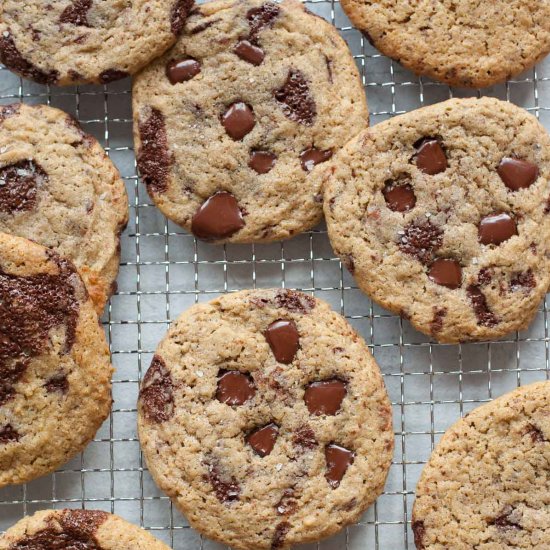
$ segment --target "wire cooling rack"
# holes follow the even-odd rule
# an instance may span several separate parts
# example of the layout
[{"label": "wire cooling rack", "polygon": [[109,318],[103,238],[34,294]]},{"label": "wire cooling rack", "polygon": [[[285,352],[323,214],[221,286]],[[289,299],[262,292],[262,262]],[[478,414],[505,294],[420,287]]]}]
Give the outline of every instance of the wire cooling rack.
[{"label": "wire cooling rack", "polygon": [[[41,509],[66,507],[100,509],[116,513],[145,528],[178,550],[215,550],[223,547],[200,537],[155,486],[145,467],[136,432],[136,404],[138,385],[169,322],[194,303],[210,300],[219,294],[246,288],[275,287],[297,288],[326,300],[352,323],[368,343],[383,372],[393,406],[396,443],[394,459],[384,493],[358,523],[329,540],[302,548],[323,550],[414,549],[414,542],[410,527],[411,511],[417,479],[435,444],[449,425],[473,408],[522,384],[549,378],[549,338],[547,301],[542,304],[530,329],[495,342],[452,346],[433,343],[403,320],[378,307],[362,294],[334,255],[323,226],[283,243],[267,245],[238,245],[216,246],[201,243],[164,218],[153,205],[137,175],[132,140],[130,81],[126,80],[103,87],[56,88],[36,85],[0,68],[0,103],[19,101],[50,104],[71,113],[101,142],[122,173],[130,198],[130,224],[123,235],[119,289],[107,308],[103,321],[116,369],[113,388],[114,405],[109,419],[83,454],[56,472],[24,486],[0,489],[0,533],[26,515]],[[455,96],[477,95],[481,92],[458,90],[414,75],[376,51],[349,22],[338,3],[322,0],[307,3],[310,9],[333,23],[349,44],[361,73],[371,109],[371,125],[401,113]],[[544,62],[510,82],[483,90],[483,94],[511,101],[526,108],[550,128],[550,62]]]}]

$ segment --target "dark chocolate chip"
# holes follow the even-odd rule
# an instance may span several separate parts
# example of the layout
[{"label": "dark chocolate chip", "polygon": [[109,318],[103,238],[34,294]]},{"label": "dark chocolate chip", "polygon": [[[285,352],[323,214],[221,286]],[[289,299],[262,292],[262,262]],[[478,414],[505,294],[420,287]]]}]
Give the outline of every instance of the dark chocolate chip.
[{"label": "dark chocolate chip", "polygon": [[475,285],[470,285],[467,289],[467,294],[471,302],[479,324],[488,327],[492,327],[499,323],[497,316],[490,310],[485,296],[481,291],[479,287]]},{"label": "dark chocolate chip", "polygon": [[286,309],[289,311],[300,313],[310,313],[315,306],[315,299],[308,295],[295,291],[284,289],[280,289],[275,296],[275,303],[277,307]]},{"label": "dark chocolate chip", "polygon": [[297,70],[292,69],[289,72],[286,80],[282,87],[274,92],[274,97],[279,104],[285,116],[291,120],[303,125],[312,126],[316,116],[316,107],[315,102],[310,92],[308,83],[303,73]]},{"label": "dark chocolate chip", "polygon": [[488,285],[492,281],[493,275],[492,270],[489,268],[481,268],[478,274],[478,284],[483,286],[484,285]]},{"label": "dark chocolate chip", "polygon": [[314,415],[335,415],[340,410],[342,402],[347,394],[346,384],[342,381],[338,379],[331,379],[329,380],[314,382],[307,386],[304,395],[304,400],[310,413]]},{"label": "dark chocolate chip", "polygon": [[512,276],[510,284],[510,291],[515,292],[520,291],[527,292],[536,287],[536,280],[533,273],[531,269],[526,270],[528,271],[516,273]]},{"label": "dark chocolate chip", "polygon": [[171,30],[174,35],[178,36],[182,31],[190,11],[193,5],[193,0],[176,0],[173,5],[171,12]]},{"label": "dark chocolate chip", "polygon": [[25,160],[0,168],[0,212],[5,212],[10,214],[32,210],[36,204],[37,192],[48,180],[48,176],[41,166],[31,160]]},{"label": "dark chocolate chip", "polygon": [[447,160],[445,152],[437,139],[433,138],[424,138],[415,144],[417,151],[415,155],[417,168],[428,175],[435,175],[447,170]]},{"label": "dark chocolate chip", "polygon": [[196,60],[188,57],[187,59],[173,60],[168,63],[166,67],[166,75],[172,85],[190,80],[201,72],[201,68],[200,63]]},{"label": "dark chocolate chip", "polygon": [[412,530],[413,532],[415,545],[417,550],[423,550],[424,548],[425,526],[423,521],[412,521]]},{"label": "dark chocolate chip", "polygon": [[531,423],[529,423],[526,430],[527,434],[529,434],[533,443],[541,443],[549,441],[545,438],[544,434],[540,428]]},{"label": "dark chocolate chip", "polygon": [[278,436],[279,428],[275,423],[270,423],[253,431],[246,437],[246,441],[260,457],[264,457],[270,454],[273,449]]},{"label": "dark chocolate chip", "polygon": [[428,277],[435,283],[451,289],[456,289],[460,287],[462,282],[462,269],[460,263],[456,260],[445,258],[439,258],[432,263],[428,272]]},{"label": "dark chocolate chip", "polygon": [[435,335],[440,332],[443,327],[444,320],[447,314],[447,308],[443,307],[441,308],[433,305],[433,316],[430,327],[431,334]]},{"label": "dark chocolate chip", "polygon": [[404,235],[400,237],[399,247],[401,251],[416,258],[422,263],[429,263],[432,258],[435,251],[441,246],[443,239],[443,231],[438,227],[429,221],[415,221],[408,224],[404,229]]},{"label": "dark chocolate chip", "polygon": [[222,116],[221,119],[222,124],[225,129],[227,134],[234,140],[238,141],[243,139],[254,127],[256,123],[253,111],[246,103],[240,101],[232,104]]},{"label": "dark chocolate chip", "polygon": [[198,34],[198,33],[202,32],[207,29],[215,23],[221,20],[217,18],[202,23],[193,28],[188,31],[190,35]]},{"label": "dark chocolate chip", "polygon": [[305,150],[300,154],[300,158],[302,169],[307,172],[312,171],[314,167],[318,164],[328,161],[332,156],[332,150],[322,150],[312,147]]},{"label": "dark chocolate chip", "polygon": [[231,476],[224,476],[217,465],[212,463],[207,463],[208,474],[207,478],[214,489],[216,496],[220,502],[227,504],[239,500],[241,489],[237,480]]},{"label": "dark chocolate chip", "polygon": [[10,117],[16,115],[19,111],[21,103],[12,103],[14,104],[1,105],[0,108],[0,122],[1,122]]},{"label": "dark chocolate chip", "polygon": [[353,464],[355,457],[355,453],[343,447],[333,443],[331,443],[325,447],[326,471],[325,476],[328,482],[333,489],[338,487],[346,472],[349,466]]},{"label": "dark chocolate chip", "polygon": [[143,414],[150,421],[156,423],[162,423],[167,421],[173,417],[174,413],[174,400],[172,376],[161,356],[155,355],[149,368],[143,380],[140,391],[139,399]]},{"label": "dark chocolate chip", "polygon": [[353,255],[349,254],[345,254],[340,257],[342,263],[346,269],[351,273],[349,274],[354,274],[355,270],[355,263]]},{"label": "dark chocolate chip", "polygon": [[128,72],[121,70],[112,68],[104,71],[100,73],[99,78],[100,83],[107,84],[130,76]]},{"label": "dark chocolate chip", "polygon": [[506,213],[498,213],[496,214],[488,215],[481,220],[478,228],[479,239],[481,243],[487,245],[491,244],[498,245],[507,240],[513,236],[518,234],[517,226],[516,223],[512,217]]},{"label": "dark chocolate chip", "polygon": [[21,435],[9,424],[8,424],[0,428],[0,444],[5,444],[19,441]]},{"label": "dark chocolate chip", "polygon": [[271,550],[277,550],[283,547],[286,536],[291,527],[290,522],[284,521],[278,524],[275,529],[273,537],[271,546]]},{"label": "dark chocolate chip", "polygon": [[220,371],[217,385],[216,398],[219,401],[228,405],[237,406],[242,405],[254,397],[256,390],[254,382],[252,378],[249,374],[245,374],[238,371],[224,371]]},{"label": "dark chocolate chip", "polygon": [[405,212],[411,210],[416,205],[416,197],[411,185],[406,183],[404,184],[391,181],[387,181],[382,192],[387,205],[390,210],[398,212]]},{"label": "dark chocolate chip", "polygon": [[138,125],[139,129],[141,144],[137,156],[137,161],[141,176],[150,193],[155,194],[159,194],[165,192],[167,188],[170,171],[173,164],[173,158],[168,146],[165,118],[161,111],[153,107],[150,114],[146,120],[140,120]]},{"label": "dark chocolate chip", "polygon": [[537,165],[527,161],[508,157],[504,157],[500,163],[497,169],[498,174],[506,186],[512,191],[516,191],[520,189],[527,188],[533,184],[537,179],[539,175],[539,170]]},{"label": "dark chocolate chip", "polygon": [[273,168],[275,164],[277,159],[276,155],[273,154],[266,151],[253,151],[250,156],[248,164],[249,167],[259,174],[264,174],[269,172]]},{"label": "dark chocolate chip", "polygon": [[249,10],[246,16],[249,23],[249,37],[252,42],[256,42],[258,39],[258,34],[263,30],[273,25],[280,12],[280,8],[275,4],[271,2],[266,2],[266,3],[258,7]]},{"label": "dark chocolate chip", "polygon": [[333,72],[332,70],[333,62],[328,56],[324,55],[327,68],[327,73],[329,82],[332,84],[333,82]]},{"label": "dark chocolate chip", "polygon": [[54,84],[58,81],[59,75],[58,71],[54,70],[46,71],[40,69],[25,59],[18,50],[11,34],[4,33],[0,35],[0,61],[7,67],[23,76],[41,84]]},{"label": "dark chocolate chip", "polygon": [[253,65],[258,66],[263,62],[265,55],[264,51],[260,47],[256,46],[247,40],[242,40],[238,42],[233,51],[238,57],[249,63]]},{"label": "dark chocolate chip", "polygon": [[59,22],[65,24],[70,24],[80,26],[90,27],[87,18],[87,14],[92,5],[92,0],[73,0],[73,3],[65,8],[60,17]]},{"label": "dark chocolate chip", "polygon": [[265,333],[266,339],[277,361],[284,364],[291,364],[299,348],[299,342],[300,338],[296,324],[291,320],[277,320],[269,325]]},{"label": "dark chocolate chip", "polygon": [[311,450],[317,447],[318,443],[314,432],[309,425],[303,425],[298,428],[292,437],[292,441],[294,445],[304,450]]},{"label": "dark chocolate chip", "polygon": [[48,393],[53,393],[66,394],[69,389],[69,383],[67,377],[64,373],[59,373],[47,380],[44,386]]},{"label": "dark chocolate chip", "polygon": [[295,493],[294,489],[289,488],[284,490],[280,500],[276,506],[276,510],[278,515],[291,515],[296,511],[297,507],[297,502]]},{"label": "dark chocolate chip", "polygon": [[[24,359],[11,364],[6,364],[0,363],[0,407],[14,397],[16,392],[14,387],[22,378],[28,365],[28,359]],[[2,348],[4,353],[11,348],[6,355],[16,356],[20,350],[18,346],[3,334],[1,327],[0,330],[0,348]]]},{"label": "dark chocolate chip", "polygon": [[502,514],[492,520],[489,521],[488,524],[494,526],[499,529],[504,530],[512,529],[513,530],[522,530],[523,528],[518,522],[512,519],[513,509],[512,507],[507,507]]},{"label": "dark chocolate chip", "polygon": [[241,210],[235,198],[231,193],[225,192],[217,192],[205,201],[199,208],[192,219],[192,223],[191,230],[196,237],[206,240],[216,240],[229,237],[244,227],[244,222]]}]

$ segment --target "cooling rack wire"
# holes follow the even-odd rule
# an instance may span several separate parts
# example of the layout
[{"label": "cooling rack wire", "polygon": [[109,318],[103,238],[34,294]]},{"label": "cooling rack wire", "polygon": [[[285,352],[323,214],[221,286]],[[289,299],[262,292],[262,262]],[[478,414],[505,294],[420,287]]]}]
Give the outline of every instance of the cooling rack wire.
[{"label": "cooling rack wire", "polygon": [[[384,493],[356,525],[321,543],[303,546],[302,550],[394,550],[415,549],[410,524],[416,481],[434,446],[449,425],[475,407],[523,384],[549,378],[548,296],[529,329],[495,342],[453,346],[436,344],[414,330],[406,321],[388,313],[363,296],[330,248],[324,225],[286,242],[267,245],[238,245],[212,246],[199,242],[163,217],[151,203],[137,175],[132,141],[130,79],[104,86],[57,88],[38,85],[21,79],[0,66],[0,102],[46,103],[72,113],[100,142],[121,171],[130,197],[130,223],[122,238],[122,253],[118,292],[112,298],[102,319],[116,369],[113,388],[114,405],[110,416],[86,451],[55,473],[23,486],[0,490],[0,533],[27,514],[46,508],[91,508],[116,513],[148,530],[177,550],[216,550],[224,548],[199,536],[153,483],[140,452],[136,429],[136,403],[139,382],[147,369],[156,346],[172,320],[194,303],[210,300],[220,294],[246,288],[277,287],[297,288],[326,300],[349,320],[365,339],[382,369],[393,407],[395,438],[395,454]],[[413,109],[453,97],[482,94],[478,91],[456,90],[424,78],[418,78],[378,52],[351,25],[337,1],[307,1],[307,8],[335,24],[353,52],[368,96],[372,124]],[[509,100],[533,113],[550,129],[550,62],[543,62],[508,83],[483,90],[483,94]]]}]

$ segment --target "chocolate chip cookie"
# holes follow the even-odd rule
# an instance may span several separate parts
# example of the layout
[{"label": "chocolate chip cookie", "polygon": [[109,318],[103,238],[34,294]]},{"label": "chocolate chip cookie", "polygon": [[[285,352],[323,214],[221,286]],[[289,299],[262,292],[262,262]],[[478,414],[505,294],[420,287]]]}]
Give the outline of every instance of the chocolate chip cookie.
[{"label": "chocolate chip cookie", "polygon": [[474,410],[447,431],[425,467],[417,487],[412,526],[417,550],[467,549],[494,550],[507,548],[536,549],[550,548],[550,382],[541,382],[522,387]]},{"label": "chocolate chip cookie", "polygon": [[145,531],[119,517],[102,511],[73,509],[40,511],[20,521],[0,537],[0,550],[49,550],[58,549],[91,550],[168,550],[168,547]]},{"label": "chocolate chip cookie", "polygon": [[191,308],[177,320],[159,346],[142,384],[139,400],[139,436],[148,466],[157,484],[187,517],[193,527],[212,538],[241,550],[279,549],[329,536],[356,520],[381,492],[390,466],[393,447],[391,409],[379,369],[363,341],[342,318],[321,301],[295,291],[276,289],[237,292]]},{"label": "chocolate chip cookie", "polygon": [[49,2],[42,0],[4,0],[0,5],[0,59],[4,65],[21,76],[42,84],[67,85],[90,83],[103,84],[129,76],[146,65],[173,45],[184,24],[193,0],[60,0]]},{"label": "chocolate chip cookie", "polygon": [[261,0],[236,1],[216,1],[201,5],[193,11],[176,46],[136,77],[133,92],[135,142],[140,173],[153,200],[165,215],[201,239],[219,242],[256,242],[286,239],[317,224],[322,214],[320,190],[311,175],[368,122],[368,115],[364,93],[353,59],[345,43],[331,25],[310,13],[298,1],[286,0],[280,4]]},{"label": "chocolate chip cookie", "polygon": [[111,404],[110,383],[112,369],[105,337],[85,287],[74,266],[55,252],[25,239],[0,233],[0,486],[23,483],[53,471],[85,447],[109,413]]},{"label": "chocolate chip cookie", "polygon": [[546,2],[533,2],[529,0],[493,0],[489,2],[482,0],[444,0],[435,2],[412,0],[387,0],[383,2],[370,0],[342,0],[342,6],[354,25],[362,31],[370,42],[386,55],[396,60],[415,73],[428,76],[454,86],[479,88],[491,85],[517,75],[543,58],[550,50],[550,4]]},{"label": "chocolate chip cookie", "polygon": [[550,284],[550,137],[535,118],[519,107],[490,98],[477,99],[455,99],[396,117],[360,134],[315,176],[326,183],[324,209],[331,243],[362,289],[384,307],[409,319],[416,328],[442,342],[493,339],[526,327],[533,317]]},{"label": "chocolate chip cookie", "polygon": [[128,220],[127,198],[124,184],[117,170],[94,138],[84,132],[70,116],[57,109],[42,105],[14,104],[0,107],[0,231],[24,237],[54,249],[74,263],[82,276],[98,312],[102,311],[113,290],[118,272],[120,252],[119,237]]}]

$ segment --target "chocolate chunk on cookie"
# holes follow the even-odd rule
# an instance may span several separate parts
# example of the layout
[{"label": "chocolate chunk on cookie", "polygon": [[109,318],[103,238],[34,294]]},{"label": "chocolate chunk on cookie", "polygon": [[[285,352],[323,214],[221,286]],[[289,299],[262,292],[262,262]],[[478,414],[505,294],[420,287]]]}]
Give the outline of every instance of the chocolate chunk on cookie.
[{"label": "chocolate chunk on cookie", "polygon": [[240,550],[283,548],[324,538],[355,522],[381,492],[391,462],[393,443],[390,405],[378,367],[365,345],[343,318],[330,310],[327,304],[310,296],[290,290],[274,289],[247,291],[224,295],[210,302],[192,307],[175,322],[159,346],[142,385],[138,406],[140,439],[150,472],[160,488],[168,494],[194,527],[209,537]]},{"label": "chocolate chunk on cookie", "polygon": [[475,409],[448,429],[424,469],[416,490],[412,526],[417,550],[439,550],[445,548],[507,548],[540,549],[550,547],[550,513],[546,499],[550,491],[550,382],[540,382],[522,387]]},{"label": "chocolate chunk on cookie", "polygon": [[368,123],[366,100],[354,61],[346,45],[332,26],[305,10],[301,3],[291,0],[276,3],[269,0],[246,0],[242,2],[213,1],[197,7],[191,15],[176,46],[136,76],[133,88],[134,134],[140,174],[154,202],[166,216],[201,239],[213,242],[267,242],[289,238],[316,225],[321,219],[320,184],[311,177],[339,148]]},{"label": "chocolate chunk on cookie", "polygon": [[55,252],[22,238],[0,233],[0,486],[23,483],[53,471],[81,450],[92,438],[109,413],[111,403],[110,388],[111,368],[106,340],[85,287],[74,266]]},{"label": "chocolate chunk on cookie", "polygon": [[312,176],[325,184],[324,207],[331,244],[346,266],[352,264],[353,274],[361,289],[383,306],[398,314],[407,311],[407,317],[416,328],[442,342],[494,339],[516,330],[524,329],[532,319],[550,284],[550,218],[548,210],[548,189],[550,177],[550,137],[535,118],[512,104],[489,98],[477,99],[454,99],[399,116],[363,131]]}]

